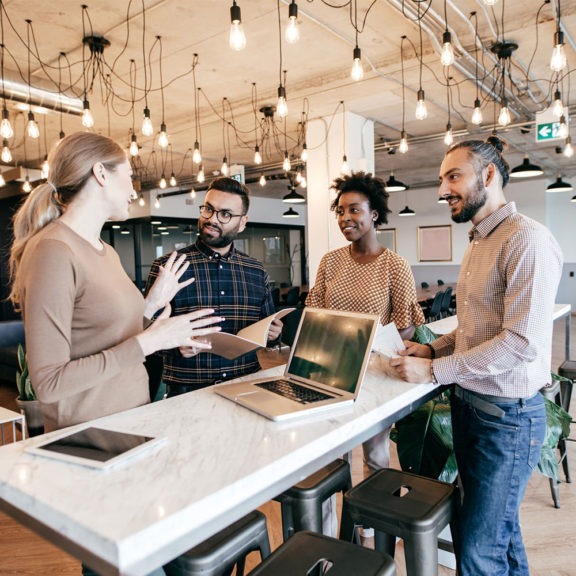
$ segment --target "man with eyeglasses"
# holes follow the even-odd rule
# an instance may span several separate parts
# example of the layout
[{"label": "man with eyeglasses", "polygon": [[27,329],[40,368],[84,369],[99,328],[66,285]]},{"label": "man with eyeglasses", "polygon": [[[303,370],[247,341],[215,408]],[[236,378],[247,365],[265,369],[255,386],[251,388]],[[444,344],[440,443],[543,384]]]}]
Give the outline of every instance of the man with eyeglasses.
[{"label": "man with eyeglasses", "polygon": [[[243,328],[274,313],[274,309],[268,275],[260,262],[236,249],[232,241],[247,227],[249,203],[249,191],[244,185],[232,178],[221,177],[212,182],[206,194],[198,219],[198,238],[196,242],[178,251],[178,255],[185,254],[189,266],[180,282],[194,276],[195,281],[180,292],[171,303],[173,315],[186,313],[199,308],[213,308],[216,315],[225,318],[220,325],[223,332],[236,333]],[[217,355],[190,347],[186,347],[162,352],[164,364],[162,377],[169,397],[202,388],[218,382],[235,378],[259,370],[260,366],[255,351],[232,361]],[[169,254],[154,261],[147,284],[151,286]],[[280,337],[282,322],[274,319],[269,332],[269,343]]]}]

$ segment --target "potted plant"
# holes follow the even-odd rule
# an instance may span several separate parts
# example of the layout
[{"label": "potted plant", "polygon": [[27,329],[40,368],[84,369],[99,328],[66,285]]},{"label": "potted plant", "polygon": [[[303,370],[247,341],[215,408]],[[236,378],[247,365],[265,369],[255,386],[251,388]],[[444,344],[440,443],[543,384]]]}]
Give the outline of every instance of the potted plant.
[{"label": "potted plant", "polygon": [[19,396],[15,399],[19,409],[25,414],[28,432],[29,437],[44,433],[43,419],[40,404],[37,398],[30,379],[26,355],[23,347],[20,343],[18,346],[18,361],[19,369],[16,373],[16,383]]}]

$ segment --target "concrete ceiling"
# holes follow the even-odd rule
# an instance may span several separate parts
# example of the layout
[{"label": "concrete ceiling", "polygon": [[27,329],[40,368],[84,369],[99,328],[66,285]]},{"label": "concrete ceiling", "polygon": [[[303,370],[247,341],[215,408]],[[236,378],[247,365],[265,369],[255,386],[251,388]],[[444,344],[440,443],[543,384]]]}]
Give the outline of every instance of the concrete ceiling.
[{"label": "concrete ceiling", "polygon": [[[140,147],[142,179],[150,185],[173,168],[181,182],[194,182],[191,148],[198,137],[207,175],[218,171],[225,153],[230,162],[245,165],[248,177],[256,178],[262,169],[254,165],[253,148],[260,141],[266,173],[280,174],[283,149],[299,155],[297,130],[303,118],[332,118],[343,100],[347,110],[375,121],[376,173],[386,179],[392,169],[396,177],[413,187],[434,184],[445,147],[442,138],[448,121],[447,69],[450,78],[450,121],[456,136],[468,134],[485,138],[493,129],[499,106],[492,103],[502,89],[499,59],[490,49],[497,41],[518,44],[506,64],[512,75],[504,83],[513,121],[507,129],[498,129],[509,143],[508,160],[513,167],[528,153],[532,162],[541,165],[549,178],[576,178],[576,161],[560,154],[563,142],[535,143],[535,113],[547,109],[558,86],[567,106],[575,74],[558,77],[548,68],[555,29],[558,0],[547,3],[521,0],[498,0],[494,7],[487,7],[482,0],[375,0],[298,0],[299,43],[287,44],[283,36],[291,0],[237,0],[247,40],[246,49],[236,52],[229,47],[231,0],[152,0],[148,1],[100,0],[84,8],[73,0],[13,0],[3,2],[4,84],[15,135],[11,141],[14,163],[38,169],[48,148],[57,140],[60,127],[67,133],[82,129],[78,107],[82,107],[85,81],[96,130],[128,146],[133,124]],[[576,70],[576,2],[563,2],[561,15],[569,70]],[[140,127],[146,100],[157,133],[164,113],[172,150],[163,154],[154,137],[143,137]],[[289,108],[284,138],[284,122],[276,116],[265,120],[260,108],[275,105],[283,69]],[[44,104],[44,114],[36,114],[42,136],[37,141],[23,137],[29,96],[34,103]],[[456,64],[445,70],[439,61],[442,33],[446,27],[445,13],[456,54]],[[356,82],[349,76],[355,42],[354,20],[358,22],[358,40],[365,71],[364,79]],[[277,179],[261,189],[253,186],[253,194],[280,197],[286,193],[287,180]],[[422,85],[429,108],[427,120],[415,120],[416,93]],[[469,122],[477,89],[484,108],[484,122],[479,128]],[[103,37],[109,42],[95,60],[84,36]],[[395,153],[403,125],[411,144],[407,154]],[[72,114],[55,111],[61,103],[76,110]],[[418,10],[425,15],[421,18],[422,44],[421,66]],[[279,14],[282,30],[280,65]],[[270,131],[262,143],[262,127]]]}]

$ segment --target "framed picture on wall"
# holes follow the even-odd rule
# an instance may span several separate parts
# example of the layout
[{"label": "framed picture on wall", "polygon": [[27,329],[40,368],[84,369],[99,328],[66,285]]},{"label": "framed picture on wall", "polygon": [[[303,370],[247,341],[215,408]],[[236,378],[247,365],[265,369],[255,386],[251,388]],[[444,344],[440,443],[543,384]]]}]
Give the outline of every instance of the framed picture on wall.
[{"label": "framed picture on wall", "polygon": [[440,225],[438,226],[420,226],[418,229],[418,259],[422,262],[445,262],[452,261],[452,225]]},{"label": "framed picture on wall", "polygon": [[387,229],[377,229],[376,232],[377,238],[380,244],[392,251],[396,252],[396,228],[391,228]]}]

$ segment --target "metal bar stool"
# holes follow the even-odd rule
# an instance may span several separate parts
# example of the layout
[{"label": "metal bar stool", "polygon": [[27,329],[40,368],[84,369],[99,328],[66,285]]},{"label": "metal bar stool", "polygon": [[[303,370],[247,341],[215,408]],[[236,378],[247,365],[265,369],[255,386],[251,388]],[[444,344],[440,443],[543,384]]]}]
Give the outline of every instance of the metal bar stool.
[{"label": "metal bar stool", "polygon": [[295,534],[250,573],[249,576],[321,576],[325,574],[332,576],[395,576],[396,572],[394,560],[387,555],[359,546],[307,531],[303,531]]},{"label": "metal bar stool", "polygon": [[407,572],[408,576],[436,576],[438,572],[438,535],[447,524],[451,523],[453,538],[457,533],[455,527],[457,512],[456,489],[453,485],[405,472],[392,469],[383,469],[376,472],[345,494],[342,512],[340,539],[350,541],[355,537],[355,523],[375,528],[375,549],[394,556],[396,537],[404,539]]},{"label": "metal bar stool", "polygon": [[351,488],[352,484],[349,462],[338,459],[305,479],[275,498],[275,500],[281,503],[283,536],[284,542],[296,532],[307,530],[322,533],[322,503],[337,492],[345,492]]},{"label": "metal bar stool", "polygon": [[252,512],[164,566],[164,570],[167,576],[220,576],[231,571],[236,564],[236,574],[240,576],[244,575],[246,557],[251,551],[259,550],[262,560],[270,555],[270,547],[266,523],[266,517],[257,510]]}]

